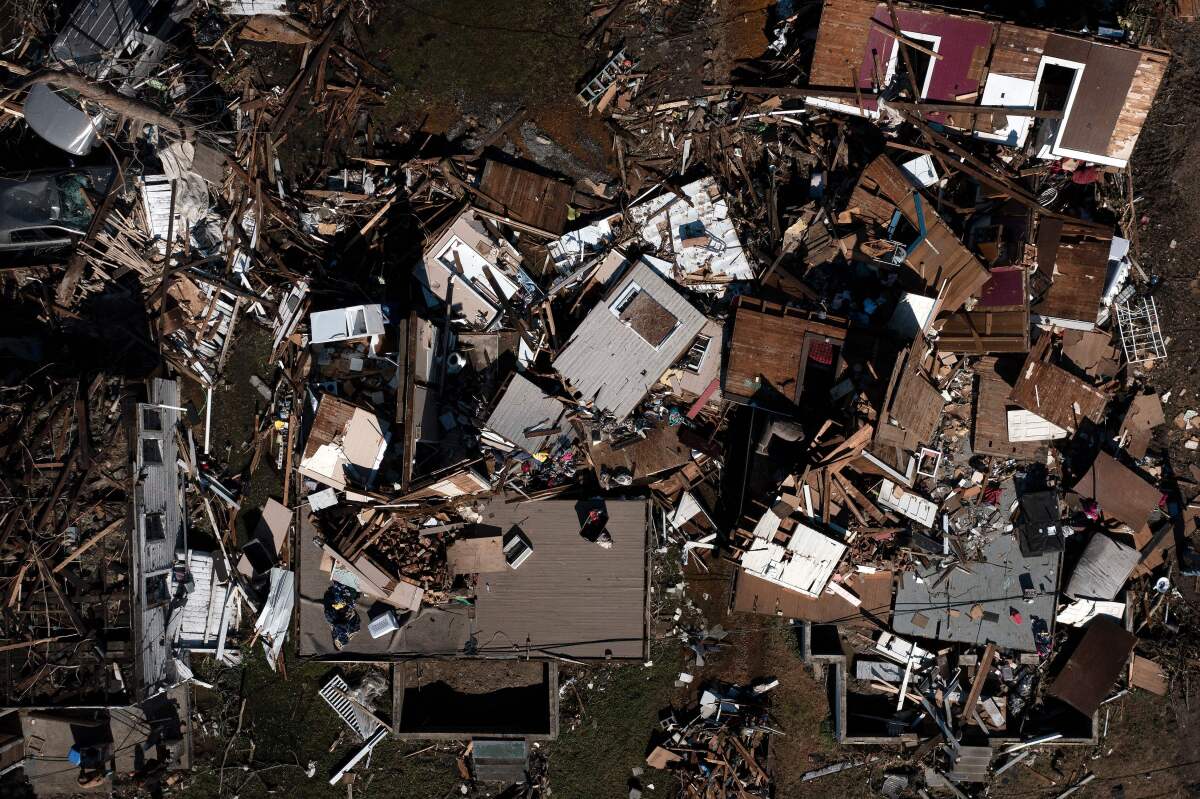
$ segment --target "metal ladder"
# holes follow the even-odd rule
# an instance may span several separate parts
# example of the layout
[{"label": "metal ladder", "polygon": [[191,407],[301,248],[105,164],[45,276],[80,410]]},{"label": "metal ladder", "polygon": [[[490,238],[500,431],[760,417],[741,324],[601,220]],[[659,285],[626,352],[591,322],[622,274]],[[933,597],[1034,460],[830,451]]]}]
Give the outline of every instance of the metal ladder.
[{"label": "metal ladder", "polygon": [[1115,303],[1119,332],[1127,363],[1134,364],[1166,357],[1166,349],[1154,299],[1147,296],[1131,296],[1126,298],[1119,297]]},{"label": "metal ladder", "polygon": [[585,105],[589,105],[599,99],[624,70],[624,62],[626,58],[625,48],[621,48],[610,60],[584,87],[577,95],[580,101]]}]

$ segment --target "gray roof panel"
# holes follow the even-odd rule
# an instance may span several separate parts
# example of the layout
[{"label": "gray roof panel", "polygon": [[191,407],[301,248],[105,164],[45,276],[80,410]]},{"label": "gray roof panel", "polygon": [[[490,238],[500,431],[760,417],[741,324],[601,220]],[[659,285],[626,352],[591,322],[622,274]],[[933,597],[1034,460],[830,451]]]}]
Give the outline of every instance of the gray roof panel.
[{"label": "gray roof panel", "polygon": [[[685,353],[705,323],[706,317],[649,265],[640,261],[614,288],[602,303],[593,308],[554,362],[554,367],[580,395],[580,401],[593,403],[596,408],[609,411],[620,420],[628,416],[642,400],[651,386]],[[658,347],[652,346],[629,325],[622,321],[612,307],[632,283],[637,284],[678,320],[678,324]]]}]

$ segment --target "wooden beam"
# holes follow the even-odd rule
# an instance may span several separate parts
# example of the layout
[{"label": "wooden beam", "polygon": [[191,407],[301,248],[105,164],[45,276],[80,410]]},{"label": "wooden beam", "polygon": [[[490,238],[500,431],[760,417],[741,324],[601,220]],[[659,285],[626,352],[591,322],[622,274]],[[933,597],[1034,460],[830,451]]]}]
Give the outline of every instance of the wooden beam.
[{"label": "wooden beam", "polygon": [[4,652],[31,647],[66,639],[79,637],[75,634],[65,634],[37,639],[0,645],[0,652]]},{"label": "wooden beam", "polygon": [[51,574],[36,551],[31,548],[32,555],[39,571],[62,605],[76,630],[80,636],[86,635],[86,628],[77,610],[63,592],[57,581],[57,577]]},{"label": "wooden beam", "polygon": [[[908,50],[903,47],[899,47],[899,53],[903,61],[913,98],[918,100],[921,96],[921,90],[917,83],[917,77],[915,74]],[[892,0],[885,0],[892,24],[893,30],[899,32],[901,28]]]},{"label": "wooden beam", "polygon": [[971,722],[974,710],[980,696],[996,652],[996,644],[988,643],[984,655],[978,666],[977,672],[966,700],[961,715],[966,724]]},{"label": "wooden beam", "polygon": [[903,33],[873,18],[869,20],[872,27],[874,27],[898,42],[927,55],[936,60],[943,60],[944,56],[904,35]]},{"label": "wooden beam", "polygon": [[64,568],[96,544],[111,532],[121,526],[126,522],[125,518],[119,518],[114,521],[88,539],[68,555],[51,570],[51,574],[56,574],[63,570]]},{"label": "wooden beam", "polygon": [[932,113],[953,113],[966,112],[972,116],[987,114],[1002,114],[1016,116],[1052,119],[1062,119],[1065,113],[1059,110],[1018,108],[1016,107],[989,105],[975,105],[963,103],[940,103],[893,101],[888,101],[887,106],[899,109]]}]

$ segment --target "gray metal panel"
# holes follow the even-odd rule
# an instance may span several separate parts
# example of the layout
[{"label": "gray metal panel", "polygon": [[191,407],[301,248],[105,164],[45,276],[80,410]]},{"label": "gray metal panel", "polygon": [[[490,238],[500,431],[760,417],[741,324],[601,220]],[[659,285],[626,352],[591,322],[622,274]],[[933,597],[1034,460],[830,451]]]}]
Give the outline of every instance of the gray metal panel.
[{"label": "gray metal panel", "polygon": [[46,84],[37,84],[31,88],[26,98],[23,110],[27,122],[36,133],[50,143],[74,155],[84,155],[90,151],[99,138],[99,118],[95,121],[77,105],[62,98],[56,91]]},{"label": "gray metal panel", "polygon": [[59,33],[51,49],[55,58],[76,65],[93,77],[102,77],[103,73],[127,43],[130,37],[148,17],[154,4],[146,0],[80,0],[67,23]]},{"label": "gray metal panel", "polygon": [[[1059,554],[1054,552],[1028,558],[1022,556],[1014,534],[1001,534],[984,548],[982,560],[963,564],[971,573],[956,568],[943,580],[937,568],[905,572],[896,595],[892,626],[896,633],[903,636],[983,645],[991,641],[1001,647],[1028,652],[1036,651],[1032,627],[1033,617],[1043,619],[1049,632],[1054,618]],[[999,620],[973,619],[969,613],[977,603],[985,612],[997,614]],[[1022,579],[1023,574],[1036,594],[1031,602],[1024,601]],[[926,619],[923,627],[917,624],[914,619],[918,613]],[[1010,615],[1013,608],[1021,615],[1020,624]]]},{"label": "gray metal panel", "polygon": [[904,667],[891,661],[879,661],[859,660],[855,662],[856,678],[860,680],[878,680],[884,682],[899,682],[903,681]]},{"label": "gray metal panel", "polygon": [[528,437],[523,434],[526,429],[556,426],[565,434],[569,432],[569,426],[564,420],[567,408],[563,403],[552,397],[547,396],[540,388],[518,372],[513,377],[507,389],[488,419],[485,426],[489,429],[533,454],[546,448],[559,436]]},{"label": "gray metal panel", "polygon": [[[150,386],[148,404],[137,405],[135,425],[137,436],[134,447],[136,482],[135,495],[134,544],[137,549],[134,587],[137,611],[141,619],[142,690],[152,694],[152,688],[165,680],[171,653],[166,637],[168,608],[166,604],[148,608],[146,589],[147,578],[168,572],[174,562],[176,548],[182,536],[182,493],[179,479],[178,456],[175,432],[178,422],[179,389],[176,382],[154,378]],[[147,541],[147,514],[162,513],[164,539]],[[162,453],[161,464],[144,463],[142,443],[145,439],[157,441]],[[144,427],[143,409],[156,409],[161,415],[160,430],[149,430]]]},{"label": "gray metal panel", "polygon": [[1141,559],[1139,550],[1120,543],[1104,534],[1096,533],[1089,542],[1073,572],[1065,593],[1072,597],[1105,600],[1113,600],[1121,590],[1132,571]]},{"label": "gray metal panel", "polygon": [[[640,261],[585,318],[570,341],[554,361],[554,367],[580,395],[580,399],[623,419],[636,408],[648,390],[674,362],[682,356],[706,322],[706,317],[652,268]],[[629,326],[622,322],[610,307],[630,283],[636,283],[678,320],[678,325],[656,349]]]}]

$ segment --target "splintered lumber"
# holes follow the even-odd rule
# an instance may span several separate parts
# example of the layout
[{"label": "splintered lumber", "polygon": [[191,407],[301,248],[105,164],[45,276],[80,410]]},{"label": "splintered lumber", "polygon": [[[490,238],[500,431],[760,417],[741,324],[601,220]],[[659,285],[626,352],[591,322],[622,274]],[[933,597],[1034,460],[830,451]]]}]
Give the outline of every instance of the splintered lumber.
[{"label": "splintered lumber", "polygon": [[846,497],[850,499],[877,523],[881,523],[886,519],[885,514],[880,511],[877,505],[873,502],[847,479],[835,471],[832,476],[836,484]]},{"label": "splintered lumber", "polygon": [[51,570],[51,574],[57,574],[72,562],[96,544],[111,532],[122,526],[125,522],[125,518],[118,518],[101,530],[92,536],[68,555]]},{"label": "splintered lumber", "polygon": [[32,554],[38,569],[44,580],[49,586],[63,607],[77,632],[82,636],[86,634],[86,626],[74,605],[65,595],[55,576],[49,572],[39,554],[34,550]]},{"label": "splintered lumber", "polygon": [[917,51],[927,55],[936,60],[943,60],[944,56],[912,39],[900,33],[895,29],[871,17],[870,22],[871,25],[886,35],[896,40],[897,42]]},{"label": "splintered lumber", "polygon": [[818,467],[832,466],[841,461],[849,460],[858,455],[871,441],[874,430],[872,425],[867,424],[861,427],[839,444],[818,463]]},{"label": "splintered lumber", "polygon": [[973,712],[980,696],[996,652],[996,645],[990,642],[986,648],[963,708],[962,716],[969,721],[973,718]]},{"label": "splintered lumber", "polygon": [[66,639],[79,637],[73,633],[36,639],[6,644],[0,644],[0,652],[6,652],[55,642]]}]

